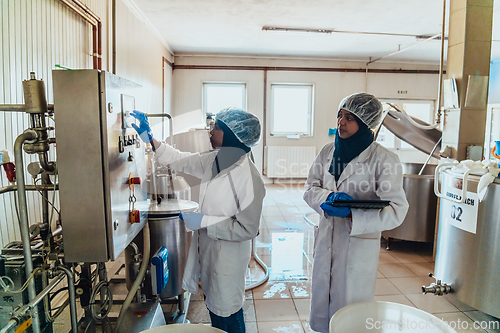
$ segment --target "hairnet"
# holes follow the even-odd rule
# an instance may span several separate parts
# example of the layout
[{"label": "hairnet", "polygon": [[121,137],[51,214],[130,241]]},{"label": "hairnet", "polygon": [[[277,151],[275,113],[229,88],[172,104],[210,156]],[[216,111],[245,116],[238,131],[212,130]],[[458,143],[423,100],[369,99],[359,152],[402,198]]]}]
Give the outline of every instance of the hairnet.
[{"label": "hairnet", "polygon": [[342,109],[346,110],[357,116],[358,118],[370,128],[374,130],[380,122],[383,109],[382,105],[379,100],[372,95],[367,93],[356,93],[346,97],[340,102],[339,107],[339,111]]},{"label": "hairnet", "polygon": [[259,119],[254,115],[241,109],[233,107],[231,107],[222,110],[216,114],[216,120],[222,122],[232,131],[239,141],[249,148],[255,146],[259,142],[261,130]]}]

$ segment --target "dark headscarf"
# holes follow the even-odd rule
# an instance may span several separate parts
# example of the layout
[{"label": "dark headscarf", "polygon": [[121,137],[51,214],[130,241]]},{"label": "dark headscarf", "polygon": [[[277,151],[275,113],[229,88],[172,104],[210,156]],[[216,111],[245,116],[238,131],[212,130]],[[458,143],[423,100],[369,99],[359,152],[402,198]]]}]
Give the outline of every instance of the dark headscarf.
[{"label": "dark headscarf", "polygon": [[374,134],[358,117],[351,113],[359,127],[358,131],[350,137],[346,139],[339,137],[338,129],[335,135],[335,147],[332,160],[328,172],[334,176],[336,181],[338,181],[344,169],[350,161],[356,157],[368,147],[374,141]]},{"label": "dark headscarf", "polygon": [[236,162],[244,155],[250,151],[251,149],[239,141],[235,135],[224,122],[220,121],[215,122],[219,128],[223,131],[223,140],[222,145],[219,149],[213,165],[212,172],[214,178],[217,174],[233,165]]}]

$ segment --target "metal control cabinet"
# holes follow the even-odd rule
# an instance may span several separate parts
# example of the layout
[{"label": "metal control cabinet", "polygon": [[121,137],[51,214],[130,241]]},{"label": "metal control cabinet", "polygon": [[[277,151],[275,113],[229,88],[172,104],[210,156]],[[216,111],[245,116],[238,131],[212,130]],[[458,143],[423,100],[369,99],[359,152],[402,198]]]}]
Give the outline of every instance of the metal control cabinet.
[{"label": "metal control cabinet", "polygon": [[[146,177],[146,167],[145,144],[139,139],[135,130],[130,125],[134,120],[128,113],[134,109],[142,108],[141,86],[112,74],[95,70],[53,70],[54,106],[56,128],[58,181],[59,185],[65,259],[69,262],[103,262],[116,259],[140,231],[143,227],[147,217],[147,195],[142,185],[129,186],[129,177],[140,177],[144,185]],[[135,209],[140,211],[140,222],[132,224],[130,220],[131,201],[135,195]]]}]

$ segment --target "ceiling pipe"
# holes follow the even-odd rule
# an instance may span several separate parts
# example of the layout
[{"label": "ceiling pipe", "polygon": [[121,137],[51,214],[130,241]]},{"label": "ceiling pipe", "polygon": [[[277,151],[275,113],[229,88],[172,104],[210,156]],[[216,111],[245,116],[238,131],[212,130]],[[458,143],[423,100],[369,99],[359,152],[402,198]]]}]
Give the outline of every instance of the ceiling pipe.
[{"label": "ceiling pipe", "polygon": [[287,67],[265,66],[253,66],[241,65],[235,66],[213,65],[176,65],[174,62],[173,66],[173,70],[182,69],[212,70],[238,70],[281,71],[295,71],[318,72],[335,72],[364,73],[368,71],[369,73],[402,74],[438,74],[438,70],[416,70],[394,69],[377,69],[353,68],[313,67]]},{"label": "ceiling pipe", "polygon": [[102,26],[100,18],[94,13],[85,5],[78,0],[59,0],[83,19],[92,25],[93,39],[93,69],[102,69],[102,44],[101,40],[102,32]]},{"label": "ceiling pipe", "polygon": [[[370,61],[366,64],[368,65],[377,61],[391,56],[405,51],[410,49],[416,46],[441,36],[441,33],[438,34],[433,36],[432,36],[422,41],[412,45],[406,48],[398,50],[398,51],[392,53],[376,59]],[[441,39],[444,40],[444,38]]]}]

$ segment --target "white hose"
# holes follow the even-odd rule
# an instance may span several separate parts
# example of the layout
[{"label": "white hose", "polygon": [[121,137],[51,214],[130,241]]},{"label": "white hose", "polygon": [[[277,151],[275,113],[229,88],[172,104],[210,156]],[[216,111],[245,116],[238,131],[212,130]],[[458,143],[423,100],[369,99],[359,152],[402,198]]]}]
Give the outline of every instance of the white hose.
[{"label": "white hose", "polygon": [[389,105],[398,111],[399,111],[405,115],[405,116],[412,125],[421,129],[428,130],[437,128],[439,125],[440,124],[428,125],[422,125],[414,121],[411,116],[407,114],[405,110],[397,105],[390,103],[386,103]]},{"label": "white hose", "polygon": [[119,332],[119,328],[123,320],[124,314],[130,305],[134,296],[138,289],[144,277],[149,263],[150,251],[150,235],[149,226],[147,221],[142,231],[144,239],[143,256],[142,263],[137,276],[132,287],[129,292],[122,306],[117,322],[115,329],[115,332]]},{"label": "white hose", "polygon": [[260,258],[257,254],[255,250],[255,238],[253,238],[252,241],[252,256],[255,260],[261,267],[264,270],[265,276],[258,281],[257,281],[245,287],[245,291],[247,291],[257,287],[261,285],[266,282],[269,278],[269,271],[267,266]]}]

